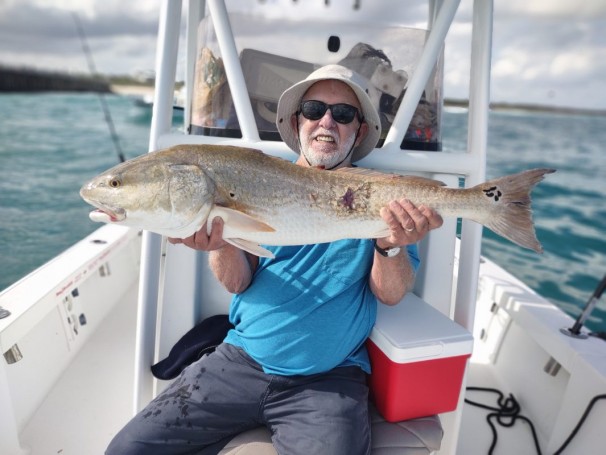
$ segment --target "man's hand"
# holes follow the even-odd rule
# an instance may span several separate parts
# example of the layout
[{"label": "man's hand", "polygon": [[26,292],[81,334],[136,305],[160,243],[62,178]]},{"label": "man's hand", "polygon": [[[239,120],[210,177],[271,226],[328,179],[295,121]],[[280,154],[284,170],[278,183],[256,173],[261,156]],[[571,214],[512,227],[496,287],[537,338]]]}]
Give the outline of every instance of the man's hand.
[{"label": "man's hand", "polygon": [[207,227],[205,225],[198,231],[191,236],[183,239],[173,238],[168,238],[168,241],[173,244],[183,244],[193,249],[206,251],[217,250],[228,244],[222,239],[223,229],[223,221],[220,217],[216,217],[212,222],[212,229],[210,235],[207,234]]},{"label": "man's hand", "polygon": [[385,249],[398,246],[402,246],[416,243],[423,239],[430,230],[440,227],[443,223],[442,217],[432,209],[424,206],[416,207],[409,199],[393,200],[387,206],[382,208],[380,214],[389,227],[391,232],[389,236],[381,239],[377,239],[378,246]]}]

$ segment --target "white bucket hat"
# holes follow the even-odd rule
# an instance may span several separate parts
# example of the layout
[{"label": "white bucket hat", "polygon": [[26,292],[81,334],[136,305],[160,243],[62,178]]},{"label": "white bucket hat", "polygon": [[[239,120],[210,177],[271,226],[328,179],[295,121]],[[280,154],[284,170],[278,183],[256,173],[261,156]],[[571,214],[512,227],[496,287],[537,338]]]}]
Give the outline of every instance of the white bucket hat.
[{"label": "white bucket hat", "polygon": [[277,128],[284,142],[295,152],[300,153],[300,145],[297,131],[293,129],[290,119],[292,115],[298,111],[301,100],[306,91],[315,83],[322,80],[338,80],[344,82],[355,92],[361,107],[362,115],[368,126],[368,134],[352,152],[352,162],[358,161],[367,155],[375,148],[381,133],[381,124],[377,110],[373,105],[368,94],[367,86],[368,82],[357,73],[341,65],[326,65],[313,72],[305,79],[288,88],[281,96],[278,103],[276,121]]}]

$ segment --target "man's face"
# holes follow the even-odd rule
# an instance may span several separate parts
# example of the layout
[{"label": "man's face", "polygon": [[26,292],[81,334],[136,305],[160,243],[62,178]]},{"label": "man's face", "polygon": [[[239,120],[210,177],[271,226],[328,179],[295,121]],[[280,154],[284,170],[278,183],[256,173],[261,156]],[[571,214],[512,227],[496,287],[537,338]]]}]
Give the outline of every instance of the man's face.
[{"label": "man's face", "polygon": [[[346,157],[354,144],[358,145],[367,133],[367,124],[363,123],[360,127],[360,119],[356,116],[353,121],[347,124],[338,123],[333,119],[331,111],[327,109],[324,115],[319,120],[310,120],[301,115],[292,115],[293,128],[297,128],[296,122],[299,122],[298,128],[301,147],[301,156],[297,163],[307,165],[306,158],[310,165],[331,169]],[[341,103],[351,104],[361,111],[359,102],[353,90],[346,84],[340,81],[332,80],[325,80],[318,82],[311,86],[303,96],[302,101],[313,100],[321,101],[329,105]],[[349,157],[337,167],[351,166],[351,156],[349,156]],[[355,134],[361,127],[357,139]]]}]

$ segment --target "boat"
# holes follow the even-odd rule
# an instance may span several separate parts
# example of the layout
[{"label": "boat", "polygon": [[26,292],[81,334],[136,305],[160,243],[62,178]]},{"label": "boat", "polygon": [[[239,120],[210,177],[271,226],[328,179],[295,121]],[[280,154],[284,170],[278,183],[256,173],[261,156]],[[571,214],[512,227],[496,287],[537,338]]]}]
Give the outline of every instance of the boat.
[{"label": "boat", "polygon": [[[179,144],[211,144],[249,146],[292,161],[293,157],[273,127],[278,93],[322,64],[339,62],[352,65],[378,88],[371,95],[381,109],[384,130],[378,149],[360,162],[361,166],[399,173],[412,173],[439,179],[453,186],[472,186],[485,180],[493,1],[474,1],[470,80],[468,152],[443,154],[440,133],[444,41],[460,2],[456,0],[428,1],[426,29],[398,21],[394,9],[406,9],[397,2],[263,2],[265,15],[229,10],[222,0],[180,2],[164,0],[160,9],[155,90],[149,152]],[[596,454],[604,452],[600,431],[606,415],[606,344],[532,289],[480,254],[481,226],[449,219],[419,246],[423,262],[413,292],[393,309],[381,310],[370,340],[387,356],[387,371],[404,367],[405,377],[419,377],[421,392],[399,382],[387,385],[379,374],[374,392],[377,408],[373,418],[373,454],[535,454]],[[167,356],[175,343],[195,325],[213,315],[226,313],[230,297],[211,276],[204,253],[171,244],[159,235],[107,224],[0,293],[0,453],[8,455],[36,454],[100,454],[122,426],[169,382],[154,378],[149,367]],[[173,99],[182,19],[186,23],[184,129],[172,129]],[[262,429],[235,438],[221,453],[274,453],[267,432]]]}]

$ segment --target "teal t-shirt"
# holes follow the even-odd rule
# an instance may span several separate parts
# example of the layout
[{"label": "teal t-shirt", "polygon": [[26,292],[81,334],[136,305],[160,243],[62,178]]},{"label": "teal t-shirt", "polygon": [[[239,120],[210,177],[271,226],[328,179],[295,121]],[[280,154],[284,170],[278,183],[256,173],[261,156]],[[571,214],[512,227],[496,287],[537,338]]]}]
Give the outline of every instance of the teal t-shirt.
[{"label": "teal t-shirt", "polygon": [[[230,321],[236,327],[228,333],[225,342],[241,347],[270,374],[287,375],[306,375],[325,372],[339,366],[359,365],[365,372],[370,372],[370,364],[364,344],[375,322],[377,301],[368,284],[374,253],[373,240],[354,240],[299,246],[266,247],[276,255],[273,259],[261,258],[250,285],[245,291],[234,296],[230,308]],[[419,263],[417,249],[414,245],[407,248],[411,263],[416,270]]]}]

